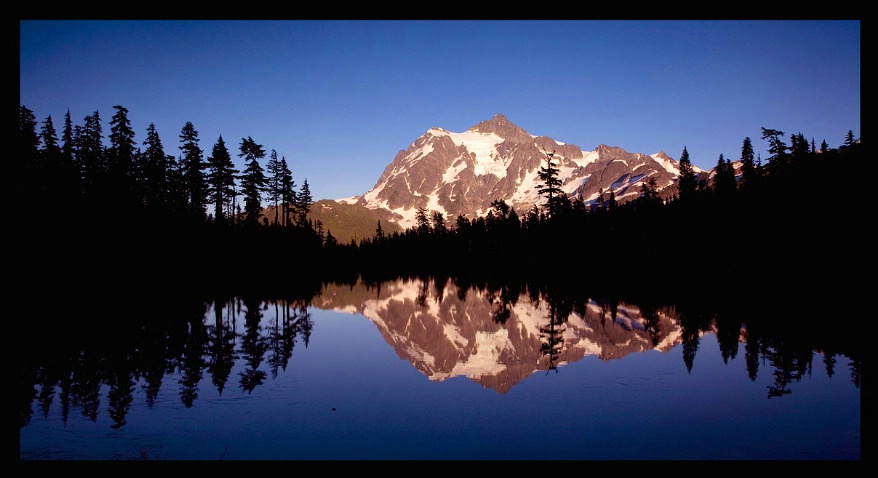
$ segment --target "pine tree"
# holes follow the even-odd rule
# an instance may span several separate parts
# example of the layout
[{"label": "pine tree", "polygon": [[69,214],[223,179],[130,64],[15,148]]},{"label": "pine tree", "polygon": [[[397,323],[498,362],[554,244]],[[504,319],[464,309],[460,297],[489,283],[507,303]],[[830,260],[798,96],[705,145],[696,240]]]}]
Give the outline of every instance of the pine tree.
[{"label": "pine tree", "polygon": [[307,225],[307,217],[310,212],[311,205],[313,204],[313,200],[307,179],[305,179],[297,196],[296,208],[297,212],[297,224],[304,226]]},{"label": "pine tree", "polygon": [[415,221],[416,219],[416,231],[421,234],[426,234],[430,232],[430,221],[428,212],[426,208],[421,206],[416,209]]},{"label": "pine tree", "polygon": [[150,123],[147,129],[147,136],[143,143],[145,150],[141,156],[139,180],[143,183],[140,188],[144,205],[163,208],[168,205],[170,188],[170,165],[154,123]]},{"label": "pine tree", "polygon": [[678,199],[682,202],[687,202],[693,199],[697,190],[697,181],[693,166],[691,162],[687,148],[684,146],[679,162],[679,167],[680,173],[678,181]]},{"label": "pine tree", "polygon": [[73,125],[69,108],[65,115],[61,139],[62,143],[61,147],[62,163],[68,177],[74,178],[78,184],[79,176],[77,165],[75,164],[74,151]]},{"label": "pine tree", "polygon": [[722,154],[720,154],[715,168],[714,185],[714,192],[719,195],[727,196],[736,190],[736,185],[734,169],[730,161],[725,159]]},{"label": "pine tree", "polygon": [[124,106],[117,105],[113,108],[117,111],[110,120],[111,130],[109,137],[110,145],[107,152],[108,170],[110,180],[114,186],[117,197],[127,196],[134,197],[135,189],[135,160],[136,152],[134,139],[135,135],[128,118],[128,111]]},{"label": "pine tree", "polygon": [[742,145],[741,156],[742,165],[741,168],[741,176],[740,185],[741,189],[750,189],[755,185],[756,177],[756,168],[754,160],[754,152],[751,140],[749,137],[745,137]]},{"label": "pine tree", "polygon": [[844,145],[848,147],[852,146],[855,142],[855,141],[852,130],[849,130],[845,137],[844,141]]},{"label": "pine tree", "polygon": [[105,154],[103,144],[103,132],[99,112],[95,110],[94,114],[85,117],[83,126],[76,126],[74,136],[76,161],[79,165],[83,188],[86,195],[95,201],[103,195],[105,184],[106,169]]},{"label": "pine tree", "polygon": [[640,193],[638,200],[640,203],[648,205],[660,204],[661,200],[658,195],[657,181],[654,176],[650,176],[645,182],[641,184]]},{"label": "pine tree", "polygon": [[599,210],[603,210],[605,207],[606,199],[604,196],[605,192],[604,192],[603,188],[600,188],[597,195],[593,208]]},{"label": "pine tree", "polygon": [[272,149],[267,164],[266,162],[267,180],[266,191],[270,200],[274,204],[275,210],[275,216],[274,223],[278,225],[279,217],[279,207],[282,194],[282,188],[283,174],[276,150]]},{"label": "pine tree", "polygon": [[441,212],[437,211],[433,211],[431,219],[432,230],[438,234],[443,234],[447,232],[447,228],[444,216]]},{"label": "pine tree", "polygon": [[191,122],[186,122],[179,136],[181,144],[180,149],[183,154],[180,160],[181,177],[186,194],[189,210],[202,220],[206,215],[207,193],[208,186],[204,172],[206,166],[203,156],[203,152],[199,145],[198,133]]},{"label": "pine tree", "polygon": [[791,156],[791,160],[798,162],[807,157],[809,152],[809,146],[802,133],[798,133],[790,137],[791,143],[790,150]]},{"label": "pine tree", "polygon": [[776,175],[783,173],[787,166],[787,147],[782,139],[784,132],[773,129],[767,129],[762,126],[762,139],[769,142],[768,152],[772,154],[767,160],[767,164],[770,174]]},{"label": "pine tree", "polygon": [[609,212],[613,212],[616,208],[617,206],[617,202],[615,196],[614,191],[610,190],[610,196],[607,202],[607,209]]},{"label": "pine tree", "polygon": [[293,179],[292,173],[287,164],[285,157],[282,157],[280,164],[281,174],[282,179],[281,184],[281,199],[283,207],[283,225],[285,226],[289,225],[290,208],[297,202],[297,194],[295,190],[296,185]]},{"label": "pine tree", "polygon": [[40,153],[41,158],[39,164],[44,184],[41,185],[47,201],[50,203],[60,200],[65,200],[69,201],[72,198],[65,198],[61,188],[64,188],[65,177],[61,154],[61,149],[58,143],[57,133],[54,126],[51,115],[49,115],[43,123],[40,134],[40,138],[42,145],[42,149]]},{"label": "pine tree", "polygon": [[215,219],[218,224],[223,224],[227,223],[226,211],[229,207],[232,198],[235,193],[235,178],[238,171],[235,167],[228,150],[221,135],[220,135],[212,150],[212,154],[207,159],[207,180],[209,185],[208,198],[213,203]]},{"label": "pine tree", "polygon": [[262,214],[261,199],[266,187],[267,180],[259,160],[266,156],[262,146],[256,143],[250,136],[242,139],[238,156],[244,158],[245,168],[240,177],[241,183],[241,192],[244,198],[244,222],[252,226],[257,225]]},{"label": "pine tree", "polygon": [[553,162],[554,151],[551,153],[545,153],[546,157],[546,161],[545,166],[541,166],[538,172],[538,177],[542,182],[540,187],[537,192],[542,196],[546,196],[546,207],[550,216],[554,214],[558,208],[557,199],[564,192],[559,188],[562,183],[558,177],[559,171]]}]

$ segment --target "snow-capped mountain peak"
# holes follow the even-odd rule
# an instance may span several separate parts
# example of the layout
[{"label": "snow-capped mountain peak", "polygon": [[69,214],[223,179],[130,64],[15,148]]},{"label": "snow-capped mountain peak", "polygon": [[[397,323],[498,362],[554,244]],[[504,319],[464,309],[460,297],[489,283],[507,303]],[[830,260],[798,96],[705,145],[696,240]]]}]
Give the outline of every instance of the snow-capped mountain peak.
[{"label": "snow-capped mountain peak", "polygon": [[557,141],[549,137],[532,135],[510,121],[502,113],[483,121],[458,134],[437,126],[431,128],[398,154],[386,168],[372,189],[361,196],[337,200],[350,204],[360,204],[370,209],[388,211],[395,222],[404,228],[415,227],[417,210],[421,208],[440,213],[451,223],[458,215],[471,218],[487,214],[494,200],[504,200],[521,214],[545,201],[538,193],[541,186],[538,173],[550,153],[557,168],[562,190],[572,198],[594,203],[600,192],[608,194],[612,191],[617,201],[622,202],[638,197],[641,184],[652,176],[660,190],[675,183],[679,173],[678,162],[662,152],[651,155],[627,152],[620,148],[601,144],[592,151],[584,153],[578,146]]}]

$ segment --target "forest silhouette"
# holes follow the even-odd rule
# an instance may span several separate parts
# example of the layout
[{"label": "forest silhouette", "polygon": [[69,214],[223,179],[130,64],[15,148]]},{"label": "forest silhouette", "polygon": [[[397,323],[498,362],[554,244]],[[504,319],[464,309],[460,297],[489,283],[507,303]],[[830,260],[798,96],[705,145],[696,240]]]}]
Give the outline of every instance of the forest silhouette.
[{"label": "forest silhouette", "polygon": [[[484,218],[445,218],[440,212],[418,209],[416,226],[386,235],[379,220],[374,236],[343,244],[307,216],[314,201],[306,178],[298,187],[284,157],[246,136],[232,153],[220,135],[206,153],[193,123],[185,121],[178,138],[176,157],[151,123],[139,144],[124,106],[115,106],[106,136],[98,110],[76,125],[68,111],[58,132],[51,115],[39,122],[33,112],[21,104],[18,133],[19,157],[10,173],[16,204],[11,208],[12,274],[24,290],[126,288],[238,289],[251,287],[278,288],[314,275],[326,280],[432,274],[460,276],[492,274],[550,283],[571,282],[617,294],[655,295],[671,301],[695,299],[711,302],[744,301],[785,308],[822,295],[837,303],[861,291],[853,271],[863,263],[868,233],[865,212],[867,189],[851,180],[866,168],[861,144],[851,130],[836,149],[807,140],[802,133],[790,134],[761,127],[770,157],[755,157],[751,137],[743,138],[738,170],[721,154],[712,175],[695,175],[685,146],[680,157],[681,176],[677,185],[658,192],[653,181],[644,182],[638,198],[619,204],[610,191],[591,203],[562,192],[551,152],[539,172],[544,204],[519,212],[499,198]],[[245,162],[243,170],[236,170],[230,156],[234,153]],[[273,218],[264,216],[265,205],[273,206]]]}]

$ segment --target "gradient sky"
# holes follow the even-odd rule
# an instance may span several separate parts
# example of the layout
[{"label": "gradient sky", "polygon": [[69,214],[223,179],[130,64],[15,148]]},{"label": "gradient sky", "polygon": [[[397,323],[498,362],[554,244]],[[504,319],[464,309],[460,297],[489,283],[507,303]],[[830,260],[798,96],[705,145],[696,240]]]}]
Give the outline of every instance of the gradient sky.
[{"label": "gradient sky", "polygon": [[186,122],[193,122],[206,158],[221,135],[240,170],[239,145],[248,136],[266,150],[265,165],[272,150],[286,160],[299,187],[306,178],[314,199],[337,199],[367,193],[396,155],[435,125],[459,133],[500,113],[533,135],[543,135],[593,151],[600,143],[650,155],[661,151],[678,160],[685,146],[694,165],[708,170],[716,165],[719,155],[738,160],[745,136],[765,161],[768,143],[761,139],[761,127],[784,131],[789,146],[789,135],[802,133],[807,140],[839,147],[849,130],[859,139],[861,112],[860,20],[571,20],[20,20],[20,104],[33,111],[40,126],[50,114],[60,137],[67,109],[76,125],[98,110],[107,144],[115,104],[127,108],[137,144],[142,145],[150,122],[155,125],[167,154],[180,155],[179,135]]}]

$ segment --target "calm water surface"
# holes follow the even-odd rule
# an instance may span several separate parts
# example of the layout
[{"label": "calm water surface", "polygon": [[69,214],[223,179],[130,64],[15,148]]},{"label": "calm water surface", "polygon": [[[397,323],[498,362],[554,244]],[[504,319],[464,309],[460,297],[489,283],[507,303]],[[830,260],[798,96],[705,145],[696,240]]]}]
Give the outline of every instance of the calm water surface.
[{"label": "calm water surface", "polygon": [[475,289],[400,281],[380,286],[328,286],[309,303],[239,299],[210,303],[191,314],[202,318],[175,328],[187,339],[176,339],[166,330],[156,339],[91,359],[88,352],[62,356],[67,365],[33,363],[25,380],[20,443],[20,460],[401,460],[405,459],[594,460],[860,460],[860,389],[851,359],[812,351],[794,356],[767,346],[748,352],[747,331],[742,330],[730,351],[709,328],[684,342],[684,333],[672,308],[647,313],[634,304],[619,304],[614,312],[590,300],[581,308],[553,321],[554,311],[548,301]]}]

